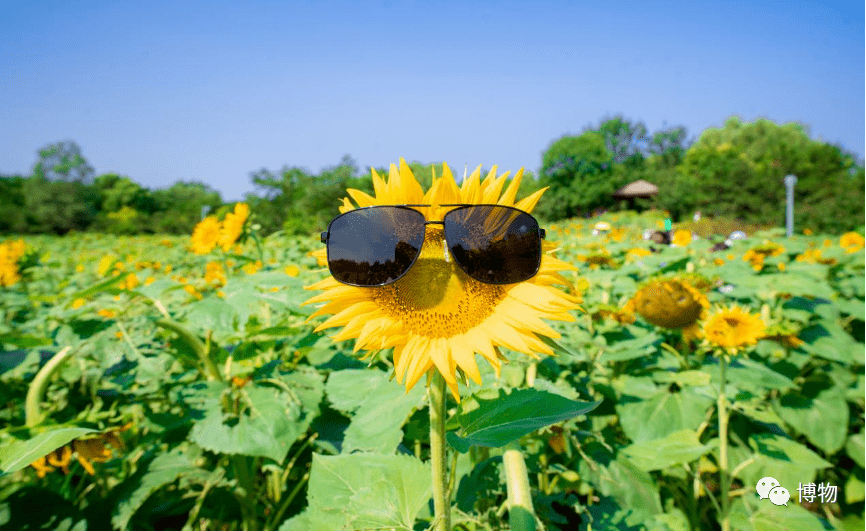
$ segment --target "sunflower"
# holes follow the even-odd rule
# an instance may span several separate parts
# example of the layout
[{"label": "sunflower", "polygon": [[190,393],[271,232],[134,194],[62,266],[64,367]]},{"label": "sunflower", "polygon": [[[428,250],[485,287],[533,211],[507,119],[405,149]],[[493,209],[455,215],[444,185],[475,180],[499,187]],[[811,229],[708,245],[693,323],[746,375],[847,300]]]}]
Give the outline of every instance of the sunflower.
[{"label": "sunflower", "polygon": [[691,243],[693,238],[691,231],[683,229],[678,229],[680,230],[675,231],[672,238],[672,242],[675,246],[684,247]]},{"label": "sunflower", "polygon": [[765,334],[766,326],[760,316],[751,314],[738,306],[734,305],[729,307],[719,307],[708,316],[703,328],[703,332],[706,343],[710,346],[722,348],[730,354],[735,354],[747,346],[756,344]]},{"label": "sunflower", "polygon": [[27,249],[25,242],[21,239],[13,241],[8,241],[0,244],[0,286],[9,286],[18,282],[21,278],[19,268],[19,261],[24,255]]},{"label": "sunflower", "polygon": [[220,239],[221,231],[221,223],[213,216],[208,216],[198,223],[195,227],[192,236],[192,251],[196,254],[206,254],[212,251],[216,246]]},{"label": "sunflower", "polygon": [[676,278],[651,280],[639,289],[635,295],[626,305],[623,310],[627,312],[637,312],[649,322],[654,325],[670,329],[684,329],[692,326],[704,316],[709,304],[707,297],[685,279]]},{"label": "sunflower", "polygon": [[849,232],[841,235],[839,245],[842,247],[846,248],[846,252],[850,254],[860,251],[864,248],[864,237],[858,233],[854,232]]},{"label": "sunflower", "polygon": [[226,283],[227,279],[225,272],[221,263],[219,262],[211,261],[206,264],[206,271],[204,277],[205,282],[209,285],[215,285],[219,287],[223,286]]},{"label": "sunflower", "polygon": [[[484,284],[471,278],[445,256],[443,228],[439,225],[428,225],[420,255],[410,270],[399,280],[386,286],[362,288],[341,284],[331,276],[305,289],[324,291],[304,303],[327,303],[310,316],[333,315],[315,330],[344,327],[333,339],[339,341],[355,338],[355,351],[393,348],[394,374],[409,390],[426,374],[436,370],[442,375],[455,399],[459,400],[456,375],[457,370],[480,385],[481,378],[475,357],[476,352],[490,363],[498,376],[502,357],[497,348],[501,346],[538,358],[537,352],[552,355],[554,351],[537,336],[560,337],[542,319],[575,321],[569,311],[577,308],[576,299],[553,286],[571,284],[559,271],[577,269],[551,255],[556,245],[543,240],[543,257],[538,274],[527,281],[505,285]],[[351,188],[346,192],[359,207],[400,204],[430,204],[434,206],[419,208],[429,220],[440,220],[450,208],[435,206],[444,203],[491,204],[512,206],[530,213],[545,190],[540,190],[519,201],[514,201],[524,172],[521,168],[502,194],[508,173],[497,177],[495,165],[482,182],[479,168],[458,187],[448,166],[443,164],[442,178],[437,178],[434,170],[431,188],[425,193],[402,157],[398,167],[392,164],[387,182],[372,170],[375,197]],[[343,198],[342,213],[356,208],[349,198]],[[324,262],[326,249],[313,252],[317,259]]]},{"label": "sunflower", "polygon": [[219,244],[224,251],[228,251],[238,238],[242,235],[245,222],[249,216],[250,210],[248,205],[244,203],[237,203],[234,208],[234,211],[227,214],[223,223],[219,239]]}]

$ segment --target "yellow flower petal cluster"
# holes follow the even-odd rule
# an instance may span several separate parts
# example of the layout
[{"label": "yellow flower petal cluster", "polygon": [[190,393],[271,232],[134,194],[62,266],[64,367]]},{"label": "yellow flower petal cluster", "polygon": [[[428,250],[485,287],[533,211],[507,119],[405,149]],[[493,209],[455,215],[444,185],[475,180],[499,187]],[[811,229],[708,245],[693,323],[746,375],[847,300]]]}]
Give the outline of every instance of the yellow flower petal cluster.
[{"label": "yellow flower petal cluster", "polygon": [[208,216],[195,226],[191,239],[192,252],[202,255],[211,252],[216,246],[220,239],[221,224],[215,216]]},{"label": "yellow flower petal cluster", "polygon": [[233,212],[227,214],[223,222],[222,229],[219,240],[219,244],[224,251],[228,252],[233,244],[236,242],[243,232],[244,225],[249,216],[250,210],[248,205],[244,203],[237,203],[234,208]]},{"label": "yellow flower petal cluster", "polygon": [[753,315],[738,306],[734,305],[729,307],[719,307],[710,314],[703,326],[703,332],[706,343],[710,346],[723,349],[730,354],[735,354],[747,346],[756,344],[764,335],[766,329],[766,325],[759,315]]},{"label": "yellow flower petal cluster", "polygon": [[754,270],[759,272],[763,267],[765,258],[778,256],[784,252],[785,248],[782,246],[773,242],[765,241],[765,243],[759,246],[754,247],[747,251],[743,256],[743,260],[751,263]]},{"label": "yellow flower petal cluster", "polygon": [[140,283],[138,277],[133,273],[129,273],[127,276],[118,286],[120,289],[131,290],[135,289]]},{"label": "yellow flower petal cluster", "polygon": [[638,261],[642,257],[651,255],[652,253],[649,249],[641,248],[631,248],[626,253],[626,262]]},{"label": "yellow flower petal cluster", "polygon": [[794,259],[799,262],[812,263],[819,263],[828,265],[832,265],[836,263],[836,258],[823,258],[821,249],[807,249],[801,254]]},{"label": "yellow flower petal cluster", "polygon": [[0,244],[0,286],[10,286],[18,282],[21,278],[19,268],[19,261],[25,254],[27,247],[25,242],[21,239],[7,241]]},{"label": "yellow flower petal cluster", "polygon": [[864,249],[864,236],[855,232],[849,232],[844,234],[840,238],[839,245],[847,250],[845,251],[850,254]]},{"label": "yellow flower petal cluster", "polygon": [[683,279],[672,278],[653,280],[646,283],[625,306],[624,310],[638,313],[651,324],[670,329],[682,329],[694,324],[704,316],[709,304],[707,297],[687,281]]},{"label": "yellow flower petal cluster", "polygon": [[212,261],[206,264],[206,271],[204,277],[205,282],[209,285],[214,285],[219,287],[224,286],[227,280],[225,272],[221,263],[216,261]]},{"label": "yellow flower petal cluster", "polygon": [[195,226],[191,239],[191,250],[196,254],[208,254],[218,245],[227,253],[242,234],[244,225],[249,216],[250,211],[248,205],[244,203],[236,203],[233,212],[227,213],[225,219],[222,223],[214,216],[208,216]]},{"label": "yellow flower petal cluster", "polygon": [[675,231],[671,241],[675,245],[680,247],[684,247],[691,243],[693,238],[691,231],[683,229],[680,229]]},{"label": "yellow flower petal cluster", "polygon": [[111,448],[106,447],[106,443],[111,447],[117,450],[122,450],[124,446],[118,434],[131,428],[132,422],[123,426],[111,429],[94,437],[78,439],[53,451],[47,455],[37,459],[30,464],[36,471],[38,477],[43,478],[47,473],[59,468],[65,474],[69,473],[69,464],[73,455],[89,475],[95,475],[95,470],[92,463],[99,462],[104,462],[110,459],[113,455]]},{"label": "yellow flower petal cluster", "polygon": [[[577,308],[576,299],[553,286],[571,284],[560,272],[574,267],[554,257],[555,244],[544,240],[542,261],[538,275],[526,281],[507,285],[484,284],[469,277],[451,261],[445,261],[443,231],[441,225],[428,225],[420,255],[411,269],[397,281],[386,286],[362,288],[341,284],[330,276],[306,289],[324,291],[304,303],[326,303],[311,316],[333,315],[316,330],[343,327],[333,338],[336,342],[355,338],[355,350],[373,351],[393,348],[394,375],[409,390],[425,375],[437,371],[443,376],[453,396],[458,400],[457,371],[481,385],[481,377],[475,357],[479,354],[499,373],[502,356],[497,347],[505,347],[537,358],[537,353],[552,355],[554,351],[538,337],[560,337],[544,320],[575,321],[569,311]],[[404,160],[400,159],[399,168],[392,164],[386,181],[372,170],[374,196],[352,189],[346,191],[351,198],[344,198],[341,212],[374,205],[431,204],[435,206],[418,207],[428,220],[440,220],[452,207],[436,206],[445,203],[494,204],[512,206],[530,213],[545,190],[543,189],[517,202],[516,197],[523,173],[522,168],[505,189],[507,173],[497,176],[495,165],[482,181],[479,167],[458,187],[449,167],[444,164],[441,179],[434,174],[431,188],[425,192]],[[325,248],[313,253],[320,260],[324,260]]]}]

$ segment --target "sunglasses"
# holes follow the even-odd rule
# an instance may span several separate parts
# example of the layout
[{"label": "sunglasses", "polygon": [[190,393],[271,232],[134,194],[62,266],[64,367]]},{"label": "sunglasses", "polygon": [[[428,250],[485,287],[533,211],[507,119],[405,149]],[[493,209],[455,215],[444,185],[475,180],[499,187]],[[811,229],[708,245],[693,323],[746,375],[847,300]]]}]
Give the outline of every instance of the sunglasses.
[{"label": "sunglasses", "polygon": [[541,240],[546,235],[534,217],[516,208],[499,205],[442,204],[437,206],[458,207],[445,214],[442,221],[426,221],[424,214],[410,207],[426,207],[432,205],[408,204],[364,207],[344,213],[331,220],[327,232],[321,233],[321,242],[327,244],[327,263],[332,276],[341,283],[361,287],[387,286],[404,276],[419,257],[425,239],[426,225],[442,224],[448,252],[462,271],[475,280],[488,284],[510,284],[524,281],[536,275],[540,267],[542,251]]}]

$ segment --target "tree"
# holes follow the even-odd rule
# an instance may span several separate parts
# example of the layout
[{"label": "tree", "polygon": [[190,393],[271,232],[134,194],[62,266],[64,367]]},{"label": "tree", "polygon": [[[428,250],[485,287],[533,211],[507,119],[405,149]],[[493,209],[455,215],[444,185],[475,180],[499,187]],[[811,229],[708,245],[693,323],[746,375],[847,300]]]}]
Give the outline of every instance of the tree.
[{"label": "tree", "polygon": [[82,155],[80,147],[74,141],[62,141],[44,147],[38,151],[39,159],[34,168],[33,175],[38,178],[42,178],[52,181],[75,182],[88,184],[93,175],[94,170]]},{"label": "tree", "polygon": [[604,137],[600,132],[589,131],[577,136],[564,136],[552,143],[543,155],[541,173],[543,184],[551,187],[547,204],[540,209],[542,216],[552,220],[573,216],[590,211],[595,208],[613,205],[612,193],[623,184],[612,178],[613,153],[606,146]]},{"label": "tree", "polygon": [[180,181],[166,189],[156,190],[152,193],[157,209],[153,216],[153,229],[158,232],[174,233],[178,234],[189,233],[196,224],[200,221],[202,208],[206,206],[209,211],[214,211],[221,206],[223,202],[219,193],[208,185],[200,182],[184,182]]},{"label": "tree", "polygon": [[644,153],[647,143],[647,128],[643,122],[632,122],[619,115],[602,121],[597,131],[603,136],[606,148],[613,154],[613,162],[625,164],[629,166],[639,166],[644,158]]},{"label": "tree", "polygon": [[18,175],[0,175],[0,233],[23,233],[28,231],[27,222],[25,215],[26,209],[26,199],[24,193],[24,185],[26,181],[25,177]]},{"label": "tree", "polygon": [[664,129],[653,134],[648,144],[647,148],[651,156],[654,168],[671,168],[680,164],[688,146],[687,143],[687,132],[685,126],[675,126],[675,127]]},{"label": "tree", "polygon": [[[689,191],[676,199],[676,210],[689,212],[695,209],[743,219],[750,222],[784,224],[785,187],[782,182],[785,175],[792,174],[798,177],[795,195],[798,224],[821,230],[845,230],[863,226],[863,186],[862,169],[856,165],[854,158],[837,147],[811,140],[802,126],[793,122],[781,125],[762,119],[748,124],[733,116],[725,124],[723,128],[706,130],[688,150],[679,169],[679,177],[683,182],[680,188]],[[672,201],[669,197],[662,200]]]}]

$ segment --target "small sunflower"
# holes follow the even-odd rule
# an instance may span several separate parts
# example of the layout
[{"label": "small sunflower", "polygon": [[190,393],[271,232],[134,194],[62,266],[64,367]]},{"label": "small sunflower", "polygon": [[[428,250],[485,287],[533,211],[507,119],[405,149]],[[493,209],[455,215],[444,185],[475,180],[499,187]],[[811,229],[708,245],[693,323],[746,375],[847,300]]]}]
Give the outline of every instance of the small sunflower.
[{"label": "small sunflower", "polygon": [[[339,341],[355,338],[355,351],[393,348],[394,373],[409,391],[424,375],[436,370],[442,375],[455,399],[459,400],[456,375],[458,370],[480,385],[481,379],[475,357],[477,352],[490,363],[498,375],[502,358],[496,347],[502,346],[538,358],[537,353],[552,355],[554,351],[537,336],[560,337],[542,319],[575,321],[569,311],[577,308],[576,299],[553,286],[571,284],[560,272],[574,267],[552,256],[556,244],[543,240],[543,256],[539,272],[528,281],[505,285],[485,284],[472,279],[444,256],[444,235],[440,225],[428,225],[420,256],[410,270],[395,283],[378,287],[355,287],[339,283],[331,276],[305,289],[324,291],[304,303],[327,303],[310,316],[333,315],[315,330],[343,327],[332,339]],[[444,163],[441,179],[434,174],[431,188],[425,193],[402,157],[398,166],[391,164],[387,182],[373,170],[374,197],[352,188],[346,191],[359,208],[376,205],[461,203],[508,205],[530,213],[545,190],[540,190],[519,201],[515,200],[524,170],[519,171],[502,194],[508,173],[497,177],[495,165],[485,179],[480,179],[480,167],[458,187],[449,167]],[[450,207],[419,207],[429,220],[441,220]],[[343,213],[357,208],[349,198],[344,198],[339,211]],[[322,249],[313,253],[322,263],[327,250]]]},{"label": "small sunflower", "polygon": [[234,211],[227,214],[223,222],[219,240],[219,244],[224,251],[228,252],[233,245],[243,233],[244,225],[249,216],[250,210],[248,205],[244,203],[239,203],[234,206]]},{"label": "small sunflower", "polygon": [[844,234],[840,238],[839,245],[845,248],[847,253],[854,253],[864,249],[864,236],[854,232],[849,232]]},{"label": "small sunflower", "polygon": [[27,248],[26,243],[20,239],[18,240],[11,240],[0,244],[0,286],[10,286],[18,282],[21,278],[19,267],[21,258],[25,255]]},{"label": "small sunflower", "polygon": [[192,251],[196,254],[206,254],[212,251],[219,242],[221,233],[221,223],[213,216],[208,216],[196,225],[191,238],[192,242]]},{"label": "small sunflower", "polygon": [[693,236],[690,230],[681,229],[674,232],[672,239],[672,244],[679,247],[684,247],[693,241]]},{"label": "small sunflower", "polygon": [[705,322],[703,329],[703,334],[707,345],[723,349],[732,356],[747,346],[756,344],[758,340],[765,336],[766,325],[760,316],[751,314],[739,307],[735,305],[728,307],[720,307],[711,313]]},{"label": "small sunflower", "polygon": [[693,325],[704,316],[710,305],[706,296],[684,279],[671,278],[652,280],[646,283],[624,307],[624,311],[632,311],[638,313],[651,324],[670,329],[684,329]]},{"label": "small sunflower", "polygon": [[832,265],[836,263],[836,258],[823,258],[821,249],[807,249],[801,254],[796,256],[795,260],[799,262],[814,263],[818,263]]}]

